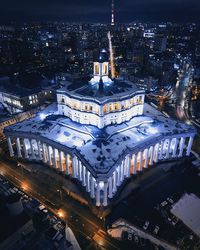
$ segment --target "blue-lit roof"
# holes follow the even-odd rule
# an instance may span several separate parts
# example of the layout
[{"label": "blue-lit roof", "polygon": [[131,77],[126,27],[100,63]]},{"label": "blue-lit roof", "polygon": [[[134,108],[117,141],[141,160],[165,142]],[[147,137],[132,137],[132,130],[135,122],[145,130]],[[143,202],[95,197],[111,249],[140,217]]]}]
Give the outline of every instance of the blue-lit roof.
[{"label": "blue-lit roof", "polygon": [[144,91],[140,89],[133,83],[132,82],[121,79],[114,79],[112,82],[108,83],[105,82],[102,89],[99,89],[99,83],[92,84],[89,82],[78,80],[80,81],[69,82],[65,82],[65,85],[56,92],[61,93],[65,93],[73,97],[87,98],[87,97],[92,99],[94,98],[98,100],[103,101],[104,99],[108,99],[108,97],[117,99],[123,97],[127,95],[132,95],[136,92],[144,93]]},{"label": "blue-lit roof", "polygon": [[27,137],[32,136],[40,136],[45,140],[49,140],[53,143],[56,143],[69,150],[75,151],[76,153],[87,166],[94,175],[107,175],[126,153],[137,151],[140,148],[149,147],[151,143],[153,144],[165,137],[176,136],[176,137],[181,136],[186,133],[195,133],[193,127],[187,125],[165,117],[162,113],[145,103],[144,108],[144,115],[135,117],[129,121],[118,125],[110,125],[102,129],[98,129],[97,127],[90,125],[82,125],[72,121],[68,118],[57,114],[55,109],[55,114],[48,116],[42,120],[39,115],[32,119],[10,126],[5,129],[6,133],[17,133],[17,136],[23,136]]}]

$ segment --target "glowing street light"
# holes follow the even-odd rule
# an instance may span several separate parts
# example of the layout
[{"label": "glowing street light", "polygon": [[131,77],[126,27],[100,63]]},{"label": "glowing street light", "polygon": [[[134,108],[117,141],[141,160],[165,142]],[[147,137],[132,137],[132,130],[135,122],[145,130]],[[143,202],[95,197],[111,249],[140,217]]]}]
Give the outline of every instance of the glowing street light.
[{"label": "glowing street light", "polygon": [[63,210],[60,209],[57,214],[60,218],[64,218],[65,214]]},{"label": "glowing street light", "polygon": [[21,187],[24,191],[27,191],[29,188],[28,184],[24,182],[22,182]]}]

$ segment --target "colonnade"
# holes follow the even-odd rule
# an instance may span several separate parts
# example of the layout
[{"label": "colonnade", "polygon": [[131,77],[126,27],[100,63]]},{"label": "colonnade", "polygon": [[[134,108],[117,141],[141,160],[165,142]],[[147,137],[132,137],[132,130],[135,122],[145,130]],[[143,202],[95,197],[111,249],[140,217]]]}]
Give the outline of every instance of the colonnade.
[{"label": "colonnade", "polygon": [[26,138],[19,138],[13,139],[14,143],[12,141],[11,137],[7,137],[8,146],[11,158],[15,155],[15,151],[13,145],[14,144],[16,145],[16,150],[17,156],[18,158],[22,158],[30,160],[40,160],[44,162],[46,164],[58,170],[67,174],[67,175],[71,173],[72,173],[72,156],[69,154],[64,153],[63,151],[58,149],[39,140]]},{"label": "colonnade", "polygon": [[111,175],[100,180],[95,178],[87,168],[77,156],[67,153],[40,140],[25,138],[15,138],[7,137],[8,146],[11,158],[16,154],[18,158],[24,158],[30,160],[40,160],[51,167],[60,171],[67,175],[69,175],[79,180],[82,185],[89,194],[91,198],[95,200],[96,206],[108,206],[108,198],[112,199],[119,187],[125,179],[142,171],[160,160],[172,158],[182,157],[184,153],[188,157],[190,154],[193,141],[193,136],[188,137],[172,138],[161,140],[161,141],[142,149],[136,152],[127,154],[121,162],[114,170]]}]

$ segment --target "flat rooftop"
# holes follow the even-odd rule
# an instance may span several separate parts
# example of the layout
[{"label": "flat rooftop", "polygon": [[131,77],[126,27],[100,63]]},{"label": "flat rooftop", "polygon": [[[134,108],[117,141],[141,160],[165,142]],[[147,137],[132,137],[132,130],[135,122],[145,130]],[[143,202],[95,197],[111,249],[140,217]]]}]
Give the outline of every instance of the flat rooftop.
[{"label": "flat rooftop", "polygon": [[12,80],[8,77],[0,77],[0,92],[6,93],[6,94],[14,96],[18,98],[23,98],[32,95],[37,94],[42,91],[51,89],[52,88],[56,86],[56,83],[49,81],[51,80],[44,79],[46,80],[41,80],[40,79],[39,84],[37,87],[33,88],[22,87],[20,81],[18,83],[18,80]]},{"label": "flat rooftop", "polygon": [[200,199],[194,194],[186,194],[188,193],[184,194],[178,202],[174,204],[171,210],[172,214],[173,214],[178,218],[195,233],[199,236],[200,236]]},{"label": "flat rooftop", "polygon": [[113,82],[106,83],[103,83],[103,89],[99,90],[99,84],[98,82],[93,84],[90,82],[85,81],[81,80],[76,80],[72,82],[65,81],[64,84],[66,84],[57,91],[59,92],[57,93],[62,92],[70,93],[70,96],[78,97],[76,96],[87,98],[94,98],[101,101],[105,100],[109,97],[113,97],[114,99],[126,96],[127,95],[133,94],[135,92],[139,92],[144,93],[143,90],[139,89],[135,84],[129,81],[120,79],[114,79]]},{"label": "flat rooftop", "polygon": [[108,174],[112,167],[116,165],[118,160],[122,157],[126,151],[138,151],[138,148],[146,146],[149,147],[149,143],[155,143],[161,136],[177,134],[194,133],[194,128],[188,125],[181,123],[169,118],[148,104],[144,104],[144,115],[132,118],[130,121],[117,125],[110,125],[102,129],[98,129],[97,127],[90,125],[82,125],[72,121],[68,118],[64,116],[58,115],[57,108],[55,104],[50,106],[42,113],[46,115],[39,114],[33,118],[10,126],[5,129],[7,133],[15,134],[18,136],[22,135],[23,137],[27,136],[27,137],[35,135],[43,137],[62,145],[72,150],[76,150],[77,154],[84,160],[94,175],[104,175]]}]

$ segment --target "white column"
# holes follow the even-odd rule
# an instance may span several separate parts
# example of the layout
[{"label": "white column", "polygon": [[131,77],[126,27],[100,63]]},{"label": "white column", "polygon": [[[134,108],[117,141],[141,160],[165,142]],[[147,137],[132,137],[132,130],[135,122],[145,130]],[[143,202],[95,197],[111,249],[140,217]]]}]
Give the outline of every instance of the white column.
[{"label": "white column", "polygon": [[191,135],[189,141],[187,148],[186,156],[190,156],[192,146],[193,142],[193,138],[194,139]]},{"label": "white column", "polygon": [[122,161],[121,165],[119,166],[120,176],[120,182],[122,182],[124,178],[124,165],[125,161],[126,160]]},{"label": "white column", "polygon": [[26,147],[25,139],[23,139],[23,149],[25,158],[28,158],[28,153]]},{"label": "white column", "polygon": [[122,165],[121,167],[123,179],[124,181],[124,178],[127,172],[127,155],[124,160],[122,162],[123,167]]},{"label": "white column", "polygon": [[181,137],[179,149],[179,153],[178,157],[182,157],[183,153],[184,146],[185,142],[185,138]]},{"label": "white column", "polygon": [[57,164],[56,153],[56,149],[54,148],[52,148],[53,152],[53,164],[55,169],[57,169]]},{"label": "white column", "polygon": [[111,112],[110,111],[110,108],[109,103],[106,104],[107,108],[107,113]]},{"label": "white column", "polygon": [[81,161],[80,162],[80,181],[82,181],[83,175],[83,165]]},{"label": "white column", "polygon": [[43,156],[43,161],[45,164],[48,160],[47,159],[47,153],[45,149],[45,145],[43,142],[42,146]]},{"label": "white column", "polygon": [[[50,146],[49,147],[48,145],[48,149],[49,161],[49,165],[52,166],[53,166],[52,156],[53,155],[53,148]],[[52,151],[52,155],[51,154],[50,147],[51,147]]]},{"label": "white column", "polygon": [[86,171],[86,191],[89,192],[90,192],[90,173],[87,169]]},{"label": "white column", "polygon": [[21,150],[20,139],[21,138],[17,138],[16,140],[17,152],[19,158],[22,158]]},{"label": "white column", "polygon": [[113,197],[113,192],[112,194],[113,190],[112,179],[112,177],[109,177],[108,181],[109,185],[108,190],[109,188],[109,192],[108,197],[111,198]]},{"label": "white column", "polygon": [[137,158],[135,154],[131,157],[133,157],[133,174],[136,174],[137,172],[136,166],[137,164]]},{"label": "white column", "polygon": [[85,166],[82,166],[82,185],[85,186],[86,186],[86,171]]},{"label": "white column", "polygon": [[72,177],[75,178],[76,178],[76,156],[72,156]]},{"label": "white column", "polygon": [[59,169],[62,173],[63,171],[63,162],[62,151],[59,151],[59,161],[60,169]]},{"label": "white column", "polygon": [[96,206],[100,206],[100,187],[99,182],[97,182],[96,191]]},{"label": "white column", "polygon": [[50,167],[51,163],[50,154],[49,148],[49,145],[46,144],[46,147],[47,151],[46,149],[47,155],[47,163]]},{"label": "white column", "polygon": [[42,156],[41,151],[40,141],[37,141],[38,153],[39,159],[42,160]]},{"label": "white column", "polygon": [[35,159],[35,155],[33,147],[33,143],[31,139],[30,141],[30,145],[31,149],[32,158]]},{"label": "white column", "polygon": [[130,155],[127,155],[126,160],[127,158],[126,163],[126,176],[127,178],[130,177],[130,166],[131,162],[130,159]]},{"label": "white column", "polygon": [[7,139],[9,151],[10,152],[10,156],[13,157],[14,155],[14,151],[12,145],[11,139],[9,136]]},{"label": "white column", "polygon": [[149,152],[150,150],[150,160],[149,165],[153,165],[153,160],[154,152],[154,148],[155,147],[151,146]]},{"label": "white column", "polygon": [[104,187],[103,200],[103,206],[105,206],[105,208],[108,204],[108,183],[106,182],[104,182]]},{"label": "white column", "polygon": [[91,197],[92,199],[95,198],[95,181],[93,177],[91,175]]},{"label": "white column", "polygon": [[168,140],[168,144],[166,154],[166,159],[169,159],[170,148],[171,142],[172,141]]},{"label": "white column", "polygon": [[176,156],[177,149],[179,141],[179,139],[175,138],[175,143],[173,151],[173,153],[172,157],[175,158]]},{"label": "white column", "polygon": [[144,168],[148,168],[148,149],[145,149],[144,155],[145,161],[145,163]]},{"label": "white column", "polygon": [[155,151],[154,160],[156,164],[158,161],[159,145],[159,143],[157,143],[155,147]]},{"label": "white column", "polygon": [[113,192],[115,193],[117,190],[117,185],[116,187],[117,183],[116,185],[117,179],[117,171],[115,170],[113,174]]},{"label": "white column", "polygon": [[76,174],[76,178],[80,179],[79,178],[79,171],[78,158],[76,156],[75,162]]},{"label": "white column", "polygon": [[80,160],[78,160],[78,177],[81,182],[82,180],[82,166]]},{"label": "white column", "polygon": [[161,141],[161,143],[159,155],[159,160],[162,160],[163,158],[163,153],[164,141]]},{"label": "white column", "polygon": [[139,154],[136,156],[139,156],[139,170],[141,173],[142,169],[143,157],[143,155],[141,151],[137,153]]},{"label": "white column", "polygon": [[69,163],[68,154],[65,155],[66,161],[66,175],[69,175]]},{"label": "white column", "polygon": [[120,186],[120,167],[119,165],[116,172],[117,174],[117,186]]},{"label": "white column", "polygon": [[173,151],[173,147],[172,149],[173,143],[173,139],[171,139],[170,144],[169,153],[170,155]]}]

